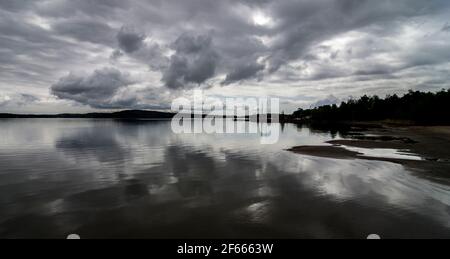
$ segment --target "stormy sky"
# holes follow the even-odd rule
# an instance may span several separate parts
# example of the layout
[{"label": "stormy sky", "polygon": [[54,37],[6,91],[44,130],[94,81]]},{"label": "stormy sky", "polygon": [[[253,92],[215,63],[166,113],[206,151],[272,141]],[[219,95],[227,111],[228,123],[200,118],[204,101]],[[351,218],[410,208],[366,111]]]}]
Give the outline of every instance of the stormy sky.
[{"label": "stormy sky", "polygon": [[444,0],[189,0],[0,0],[0,112],[40,113],[83,112],[98,110],[137,109],[168,110],[174,97],[191,96],[193,89],[203,89],[207,95],[215,97],[231,97],[268,96],[281,98],[282,109],[289,113],[297,108],[338,102],[362,95],[404,93],[409,89],[431,91],[449,87],[450,71],[450,1]]}]

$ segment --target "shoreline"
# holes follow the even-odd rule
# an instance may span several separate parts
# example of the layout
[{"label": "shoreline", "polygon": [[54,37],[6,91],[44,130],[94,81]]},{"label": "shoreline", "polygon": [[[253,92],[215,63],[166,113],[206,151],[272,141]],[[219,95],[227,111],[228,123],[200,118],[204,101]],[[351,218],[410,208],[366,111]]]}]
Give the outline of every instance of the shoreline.
[{"label": "shoreline", "polygon": [[[448,185],[450,182],[450,126],[394,126],[383,124],[374,125],[375,127],[360,128],[359,124],[347,125],[356,131],[349,130],[349,132],[339,134],[343,137],[323,143],[326,145],[316,146],[297,146],[287,150],[300,155],[326,158],[351,160],[355,159],[379,161],[400,164],[417,173],[424,177],[446,182]],[[359,152],[359,149],[364,150],[379,150],[390,149],[398,151],[400,154],[405,153],[418,156],[423,160],[406,159],[395,157],[372,156]]]}]

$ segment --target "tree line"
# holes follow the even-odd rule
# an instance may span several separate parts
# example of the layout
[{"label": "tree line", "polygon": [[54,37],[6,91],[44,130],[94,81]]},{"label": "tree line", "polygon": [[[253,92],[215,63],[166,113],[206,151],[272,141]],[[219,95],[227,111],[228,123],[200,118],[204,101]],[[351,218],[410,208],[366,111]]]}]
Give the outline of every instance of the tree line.
[{"label": "tree line", "polygon": [[308,109],[299,109],[293,113],[293,119],[303,121],[368,121],[391,120],[408,121],[419,124],[450,124],[450,89],[446,90],[444,89],[436,93],[415,91],[410,90],[408,93],[402,96],[395,95],[388,95],[383,99],[377,96],[369,96],[365,95],[356,100],[352,99],[339,105],[329,105]]}]

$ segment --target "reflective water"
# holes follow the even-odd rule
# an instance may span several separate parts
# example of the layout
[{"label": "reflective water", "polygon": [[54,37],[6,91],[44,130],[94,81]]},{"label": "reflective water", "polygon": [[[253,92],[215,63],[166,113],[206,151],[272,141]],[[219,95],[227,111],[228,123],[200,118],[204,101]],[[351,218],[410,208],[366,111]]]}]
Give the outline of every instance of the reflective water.
[{"label": "reflective water", "polygon": [[361,157],[384,158],[400,159],[405,160],[414,160],[419,161],[426,160],[418,155],[412,153],[408,150],[387,149],[383,148],[376,148],[372,149],[366,148],[352,147],[343,145],[342,147],[348,150],[359,153]]},{"label": "reflective water", "polygon": [[19,120],[0,120],[0,237],[13,238],[23,237],[64,238],[73,232],[85,238],[111,237],[184,238],[364,238],[371,234],[379,234],[382,238],[421,237],[450,237],[450,187],[421,177],[419,172],[412,172],[400,165],[386,162],[359,160],[339,160],[297,155],[284,150],[293,146],[321,144],[333,138],[331,134],[285,124],[278,145],[261,146],[257,135],[177,135],[172,133],[169,122],[59,119],[23,119]]}]

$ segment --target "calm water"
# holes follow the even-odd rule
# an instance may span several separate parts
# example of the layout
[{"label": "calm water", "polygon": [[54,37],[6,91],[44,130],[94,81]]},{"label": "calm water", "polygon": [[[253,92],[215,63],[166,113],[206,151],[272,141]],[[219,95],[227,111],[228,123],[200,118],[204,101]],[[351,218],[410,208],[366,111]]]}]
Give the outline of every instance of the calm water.
[{"label": "calm water", "polygon": [[450,237],[450,187],[422,178],[420,173],[412,172],[400,165],[386,162],[358,160],[338,160],[304,156],[291,153],[284,150],[297,145],[320,144],[337,136],[289,125],[285,125],[278,145],[260,146],[258,137],[253,135],[178,135],[171,133],[170,122],[58,119],[25,119],[21,120],[0,120],[0,238],[36,237],[41,238],[64,238],[72,232],[87,238],[114,237],[183,238],[364,238],[369,234],[375,233],[387,238],[412,237]]}]

